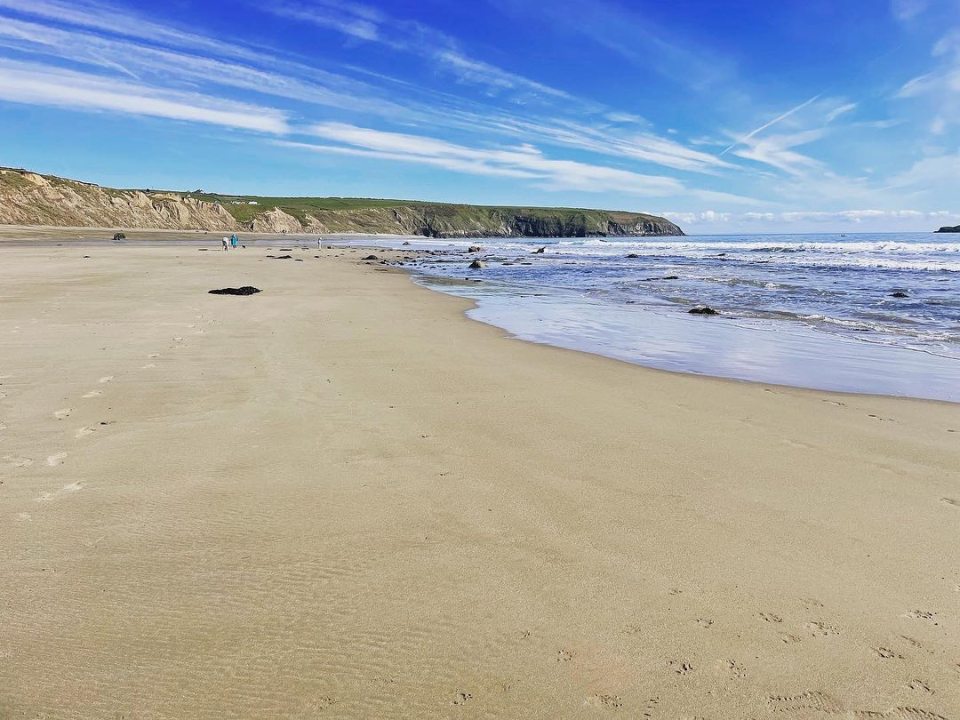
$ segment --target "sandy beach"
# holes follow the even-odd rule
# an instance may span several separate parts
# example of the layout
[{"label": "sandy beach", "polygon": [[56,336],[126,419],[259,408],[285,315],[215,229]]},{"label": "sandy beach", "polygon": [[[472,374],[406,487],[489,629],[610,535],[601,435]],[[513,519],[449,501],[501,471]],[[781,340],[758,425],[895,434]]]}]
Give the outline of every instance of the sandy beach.
[{"label": "sandy beach", "polygon": [[[668,373],[517,340],[464,317],[466,302],[418,287],[402,272],[362,261],[363,249],[316,251],[278,238],[275,244],[226,253],[189,246],[6,246],[0,254],[0,718],[642,718],[678,720],[869,718],[960,720],[960,405],[834,394]],[[250,297],[210,296],[209,289],[246,285],[263,289]]]}]

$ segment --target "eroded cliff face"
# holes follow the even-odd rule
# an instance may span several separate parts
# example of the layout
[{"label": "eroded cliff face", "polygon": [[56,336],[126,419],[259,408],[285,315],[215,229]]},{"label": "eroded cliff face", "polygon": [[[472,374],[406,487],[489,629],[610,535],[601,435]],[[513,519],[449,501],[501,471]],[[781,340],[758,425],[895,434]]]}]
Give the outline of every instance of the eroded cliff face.
[{"label": "eroded cliff face", "polygon": [[90,184],[60,179],[54,179],[28,172],[0,169],[0,224],[65,226],[74,227],[105,227],[186,230],[228,230],[237,227],[234,218],[221,206],[174,194],[148,194],[138,191],[117,191]]},{"label": "eroded cliff face", "polygon": [[[224,231],[252,231],[260,233],[368,233],[414,235],[443,238],[502,237],[557,237],[683,235],[679,227],[664,218],[638,213],[558,209],[524,209],[418,203],[407,205],[331,209],[316,207],[287,210],[263,204],[263,209],[239,222],[226,206],[180,193],[109,189],[92,184],[0,167],[0,224],[75,227]],[[321,199],[307,203],[324,204]]]}]

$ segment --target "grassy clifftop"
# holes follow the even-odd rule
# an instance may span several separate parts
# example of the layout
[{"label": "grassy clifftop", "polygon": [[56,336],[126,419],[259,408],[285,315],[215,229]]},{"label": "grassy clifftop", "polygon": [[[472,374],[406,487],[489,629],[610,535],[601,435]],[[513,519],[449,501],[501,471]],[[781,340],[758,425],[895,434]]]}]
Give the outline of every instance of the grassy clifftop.
[{"label": "grassy clifftop", "polygon": [[433,237],[550,237],[683,235],[679,227],[662,217],[641,213],[571,208],[539,208],[453,204],[387,199],[242,196],[197,191],[189,192],[146,189],[111,189],[84,182],[0,167],[0,223],[7,224],[198,230],[254,230],[259,232],[322,233],[354,232],[421,235]]}]

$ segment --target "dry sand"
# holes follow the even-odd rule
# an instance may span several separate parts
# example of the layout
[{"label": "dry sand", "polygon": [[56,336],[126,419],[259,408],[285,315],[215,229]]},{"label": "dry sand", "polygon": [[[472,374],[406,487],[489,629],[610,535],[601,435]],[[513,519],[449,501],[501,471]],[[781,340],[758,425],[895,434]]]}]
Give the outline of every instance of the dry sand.
[{"label": "dry sand", "polygon": [[[915,720],[960,719],[960,406],[898,399],[838,395],[670,374],[511,339],[461,316],[466,303],[416,287],[405,275],[358,263],[362,251],[294,251],[303,262],[264,259],[266,248],[224,253],[187,247],[72,247],[0,247],[0,718],[705,718],[887,718]],[[252,297],[209,296],[211,288],[249,284],[265,291]]]}]

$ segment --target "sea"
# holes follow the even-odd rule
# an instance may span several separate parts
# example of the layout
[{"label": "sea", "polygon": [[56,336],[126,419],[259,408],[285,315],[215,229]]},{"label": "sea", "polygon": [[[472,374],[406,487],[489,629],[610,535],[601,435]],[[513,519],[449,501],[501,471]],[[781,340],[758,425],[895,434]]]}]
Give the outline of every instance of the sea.
[{"label": "sea", "polygon": [[[824,390],[902,396],[960,402],[960,236],[926,233],[890,234],[705,235],[680,237],[441,240],[418,238],[378,238],[376,244],[386,247],[435,251],[406,263],[418,283],[438,291],[470,299],[477,305],[467,315],[524,340],[584,351],[664,370]],[[718,315],[692,315],[689,309],[709,305]],[[477,271],[467,267],[477,257],[486,265]],[[368,236],[343,243],[370,246]],[[468,252],[471,245],[480,245],[481,252]]]}]

